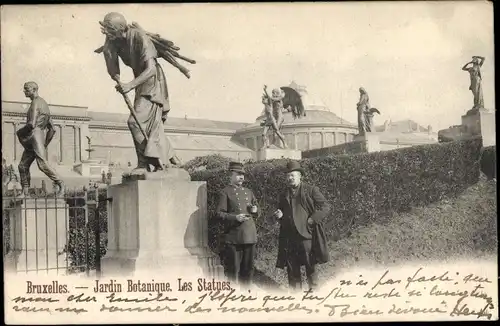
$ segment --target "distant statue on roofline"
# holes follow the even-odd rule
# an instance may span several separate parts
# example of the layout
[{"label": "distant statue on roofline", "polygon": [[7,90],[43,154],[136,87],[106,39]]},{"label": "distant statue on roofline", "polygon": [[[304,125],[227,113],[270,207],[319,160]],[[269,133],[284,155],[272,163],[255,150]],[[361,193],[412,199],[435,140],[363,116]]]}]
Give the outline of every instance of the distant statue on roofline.
[{"label": "distant statue on roofline", "polygon": [[374,128],[373,127],[373,119],[374,113],[380,114],[380,111],[376,108],[372,108],[370,105],[368,93],[366,91],[362,86],[359,89],[360,94],[360,98],[357,104],[358,120],[358,129],[359,135],[363,135],[367,132],[373,132]]},{"label": "distant statue on roofline", "polygon": [[484,63],[485,58],[480,56],[473,56],[471,61],[465,64],[462,68],[463,71],[469,72],[470,78],[470,84],[469,88],[473,95],[473,106],[472,110],[476,111],[480,109],[484,108],[484,103],[482,87],[482,78],[480,69]]}]

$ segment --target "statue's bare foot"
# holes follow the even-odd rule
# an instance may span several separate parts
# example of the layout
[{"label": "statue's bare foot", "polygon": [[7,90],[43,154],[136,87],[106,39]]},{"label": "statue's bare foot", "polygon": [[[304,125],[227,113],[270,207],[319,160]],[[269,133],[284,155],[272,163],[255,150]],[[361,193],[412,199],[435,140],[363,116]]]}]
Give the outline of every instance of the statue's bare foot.
[{"label": "statue's bare foot", "polygon": [[172,165],[172,167],[179,167],[183,164],[182,163],[180,160],[177,156],[174,156],[169,160]]},{"label": "statue's bare foot", "polygon": [[131,175],[143,175],[147,173],[148,172],[147,168],[141,167],[137,167],[131,171],[130,174]]},{"label": "statue's bare foot", "polygon": [[29,194],[29,188],[27,187],[23,187],[21,191],[19,192],[18,193],[15,189],[14,191],[15,191],[14,195],[17,197],[22,198],[26,198],[30,197]]},{"label": "statue's bare foot", "polygon": [[63,195],[65,191],[65,187],[63,181],[54,183],[56,197],[62,196]]},{"label": "statue's bare foot", "polygon": [[152,171],[153,172],[157,172],[166,170],[164,169],[166,168],[162,165],[156,165]]}]

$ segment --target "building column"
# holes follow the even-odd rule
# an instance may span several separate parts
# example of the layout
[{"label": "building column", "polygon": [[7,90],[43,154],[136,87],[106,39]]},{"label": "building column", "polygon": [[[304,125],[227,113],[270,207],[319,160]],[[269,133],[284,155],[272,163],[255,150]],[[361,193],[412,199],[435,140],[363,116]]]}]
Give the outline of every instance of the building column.
[{"label": "building column", "polygon": [[73,125],[74,141],[74,148],[73,153],[74,151],[74,157],[73,164],[76,163],[78,163],[80,160],[80,149],[79,151],[80,145],[80,134],[79,129],[77,125]]},{"label": "building column", "polygon": [[295,131],[293,134],[294,138],[294,145],[293,147],[296,151],[298,148],[298,135]]},{"label": "building column", "polygon": [[59,140],[57,152],[58,158],[58,164],[62,164],[63,162],[63,156],[62,137],[62,124],[61,126],[60,124],[55,126],[56,128],[56,135],[60,136],[59,137]]},{"label": "building column", "polygon": [[325,145],[325,133],[323,132],[321,132],[321,148],[327,147]]},{"label": "building column", "polygon": [[14,122],[13,125],[14,132],[13,139],[14,137],[13,147],[14,145],[13,152],[13,160],[14,162],[18,162],[20,159],[22,154],[20,155],[18,155],[17,150],[17,143],[18,141],[17,134],[19,123],[20,122]]},{"label": "building column", "polygon": [[307,132],[307,136],[308,140],[307,150],[311,150],[312,144],[312,134],[311,132]]},{"label": "building column", "polygon": [[334,145],[338,145],[338,134],[337,132],[333,132],[333,139],[334,137],[333,141]]},{"label": "building column", "polygon": [[60,139],[59,145],[60,143],[60,154],[61,152],[60,159],[60,163],[63,164],[64,162],[65,153],[64,152],[63,140],[63,136],[65,125],[66,124],[61,124],[60,127],[60,131],[59,135]]}]

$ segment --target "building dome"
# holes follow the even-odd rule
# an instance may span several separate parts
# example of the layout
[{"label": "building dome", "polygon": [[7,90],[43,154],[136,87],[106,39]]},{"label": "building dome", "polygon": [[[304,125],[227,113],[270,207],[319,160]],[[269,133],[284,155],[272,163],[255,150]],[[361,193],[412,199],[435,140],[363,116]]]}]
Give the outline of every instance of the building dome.
[{"label": "building dome", "polygon": [[310,94],[305,86],[298,85],[295,81],[292,81],[288,87],[289,87],[295,90],[301,95],[302,99],[302,101],[306,110],[307,110],[331,111],[330,110],[325,104],[322,100],[311,94]]}]

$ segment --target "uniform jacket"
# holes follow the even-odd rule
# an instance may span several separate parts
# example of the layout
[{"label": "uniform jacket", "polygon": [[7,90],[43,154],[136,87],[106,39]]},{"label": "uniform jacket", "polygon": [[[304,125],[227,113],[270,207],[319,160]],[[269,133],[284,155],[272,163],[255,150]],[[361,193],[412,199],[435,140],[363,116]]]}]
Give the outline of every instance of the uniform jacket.
[{"label": "uniform jacket", "polygon": [[[257,201],[251,189],[243,187],[238,187],[233,185],[229,185],[222,190],[219,196],[219,202],[217,208],[217,216],[223,220],[224,226],[224,234],[225,242],[229,244],[255,244],[257,241],[257,233],[254,219],[259,215],[259,207],[256,214],[250,214],[248,206],[251,205],[257,205]],[[239,214],[247,214],[252,215],[253,218],[243,222],[238,222],[235,217]]]},{"label": "uniform jacket", "polygon": [[[280,195],[279,200],[278,208],[284,213],[280,223],[279,246],[278,250],[277,267],[282,269],[286,264],[286,249],[288,241],[301,241],[290,237],[297,232],[303,240],[312,240],[311,261],[314,263],[324,263],[329,260],[325,234],[323,229],[322,222],[330,210],[330,206],[320,191],[318,187],[301,183],[294,201],[288,189]],[[309,225],[307,221],[310,217],[313,221],[313,225]]]}]

